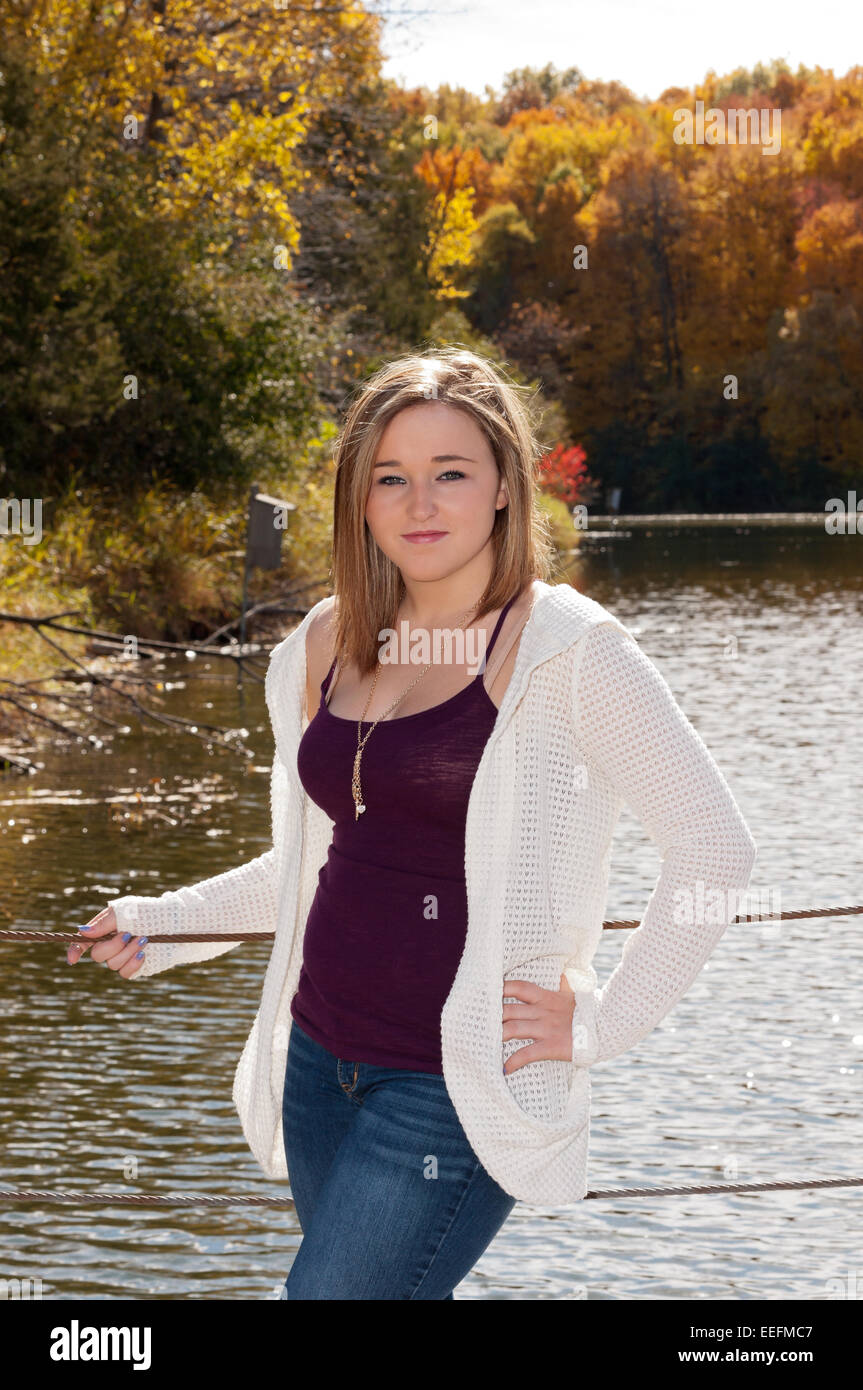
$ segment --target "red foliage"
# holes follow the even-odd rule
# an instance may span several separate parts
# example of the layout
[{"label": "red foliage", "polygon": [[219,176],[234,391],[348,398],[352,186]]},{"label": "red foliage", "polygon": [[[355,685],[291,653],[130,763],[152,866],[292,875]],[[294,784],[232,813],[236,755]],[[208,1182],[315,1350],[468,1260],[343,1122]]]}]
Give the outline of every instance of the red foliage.
[{"label": "red foliage", "polygon": [[586,472],[586,452],[580,445],[565,446],[559,443],[539,461],[541,490],[572,506],[583,500],[585,491],[597,485]]}]

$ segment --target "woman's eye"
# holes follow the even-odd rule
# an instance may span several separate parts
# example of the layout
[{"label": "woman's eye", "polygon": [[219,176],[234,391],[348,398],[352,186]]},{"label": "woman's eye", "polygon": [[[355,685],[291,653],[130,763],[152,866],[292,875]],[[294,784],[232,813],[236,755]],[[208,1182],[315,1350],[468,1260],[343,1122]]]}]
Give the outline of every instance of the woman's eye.
[{"label": "woman's eye", "polygon": [[[399,482],[405,481],[398,475],[385,475],[378,479],[378,484],[388,484],[392,481]],[[465,477],[463,472],[455,469],[451,469],[440,475],[443,478],[450,477],[461,478]]]}]

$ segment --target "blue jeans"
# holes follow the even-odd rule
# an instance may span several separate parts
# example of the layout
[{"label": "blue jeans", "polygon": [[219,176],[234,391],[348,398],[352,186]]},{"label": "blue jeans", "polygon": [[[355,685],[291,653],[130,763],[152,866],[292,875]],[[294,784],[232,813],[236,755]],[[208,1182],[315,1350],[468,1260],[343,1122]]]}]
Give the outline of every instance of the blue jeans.
[{"label": "blue jeans", "polygon": [[441,1075],[341,1059],[324,1049],[292,1021],[283,1096],[283,1133],[292,1194],[303,1238],[280,1297],[294,1300],[446,1300],[484,1252],[516,1203],[487,1173],[469,1144]]}]

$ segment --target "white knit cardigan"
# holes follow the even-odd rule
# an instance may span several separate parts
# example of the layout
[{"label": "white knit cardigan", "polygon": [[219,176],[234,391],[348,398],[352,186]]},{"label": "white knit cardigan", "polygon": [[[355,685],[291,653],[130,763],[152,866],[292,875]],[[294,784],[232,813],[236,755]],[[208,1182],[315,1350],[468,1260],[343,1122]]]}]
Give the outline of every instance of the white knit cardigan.
[{"label": "white knit cardigan", "polygon": [[[657,669],[622,622],[570,585],[534,582],[535,603],[521,636],[515,667],[477,769],[468,804],[465,855],[468,925],[463,954],[440,1018],[444,1080],[470,1144],[487,1171],[513,1198],[554,1207],[577,1203],[587,1192],[591,1065],[617,1056],[642,1040],[687,990],[738,909],[732,891],[747,888],[757,848],[719,768]],[[260,1005],[235,1073],[233,1096],[249,1146],[267,1177],[287,1178],[281,1110],[293,997],[298,985],[305,925],[334,823],[305,793],[296,770],[306,684],[306,629],[324,599],[272,651],[264,687],[276,744],[271,776],[272,847],[253,860],[209,879],[153,897],[124,896],[112,901],[120,928],[150,937],[136,981],[183,963],[211,959],[238,944],[157,943],[156,937],[176,931],[276,931]],[[619,961],[601,990],[592,964],[605,913],[612,837],[623,802],[634,810],[662,854],[661,869],[638,928],[629,933]],[[504,1075],[503,1063],[525,1040],[502,1041],[503,980],[520,978],[557,990],[563,969],[575,993],[573,1061],[543,1060]],[[688,891],[695,903],[712,902],[707,921],[687,921],[679,906]]]}]

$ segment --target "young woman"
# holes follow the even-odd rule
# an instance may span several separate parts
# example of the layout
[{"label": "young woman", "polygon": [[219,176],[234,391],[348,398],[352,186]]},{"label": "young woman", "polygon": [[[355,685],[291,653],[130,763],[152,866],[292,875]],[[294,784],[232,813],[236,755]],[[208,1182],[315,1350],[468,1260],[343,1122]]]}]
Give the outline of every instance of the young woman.
[{"label": "young woman", "polygon": [[[686,990],[737,910],[734,894],[748,884],[756,848],[721,773],[657,670],[615,616],[567,584],[549,585],[552,552],[536,499],[538,445],[517,391],[488,361],[455,347],[396,360],[367,381],[350,407],[337,445],[332,598],[322,600],[271,654],[266,694],[276,740],[272,785],[273,848],[248,865],[156,899],[120,897],[91,926],[94,958],[134,980],[233,947],[164,942],[171,931],[270,930],[277,933],[258,1015],[237,1070],[233,1094],[251,1147],[268,1176],[289,1176],[303,1239],[281,1295],[288,1299],[449,1299],[519,1201],[570,1204],[585,1196],[591,1065],[622,1053],[650,1031]],[[663,854],[662,869],[643,918],[602,991],[590,963],[602,931],[612,834],[623,801],[634,807]]]}]

